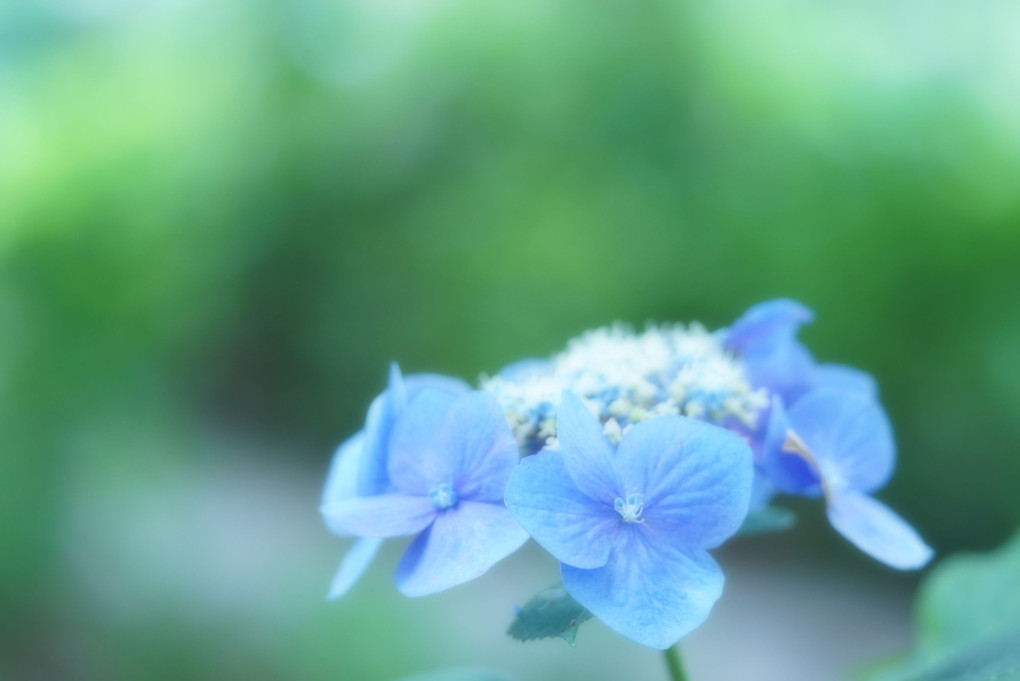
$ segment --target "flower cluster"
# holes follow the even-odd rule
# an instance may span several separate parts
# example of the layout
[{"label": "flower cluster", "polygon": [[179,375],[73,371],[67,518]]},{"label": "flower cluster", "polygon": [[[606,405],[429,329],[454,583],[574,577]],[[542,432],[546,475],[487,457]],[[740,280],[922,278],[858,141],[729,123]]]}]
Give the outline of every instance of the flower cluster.
[{"label": "flower cluster", "polygon": [[569,342],[566,350],[549,360],[525,360],[509,366],[491,378],[483,378],[482,388],[496,396],[505,408],[508,420],[524,454],[533,453],[546,446],[556,446],[556,409],[563,391],[568,389],[583,398],[597,413],[608,437],[617,441],[634,424],[656,416],[681,415],[704,419],[717,424],[754,428],[763,409],[769,404],[766,391],[753,389],[742,364],[722,346],[719,337],[696,324],[686,327],[679,325],[649,326],[642,334],[625,325],[621,324],[588,332]]},{"label": "flower cluster", "polygon": [[650,326],[641,333],[622,325],[587,332],[549,360],[524,360],[482,379],[478,391],[455,379],[426,374],[403,377],[394,364],[386,391],[373,401],[363,429],[337,449],[320,506],[328,527],[338,535],[359,537],[344,559],[331,588],[331,598],[343,595],[369,565],[384,538],[416,535],[396,569],[397,588],[410,597],[433,593],[476,578],[532,538],[561,562],[562,586],[577,602],[620,634],[649,647],[666,648],[704,621],[723,589],[723,572],[707,552],[735,534],[750,511],[764,507],[777,493],[824,498],[832,527],[864,551],[893,567],[910,570],[925,565],[933,553],[906,522],[869,495],[889,480],[896,447],[872,377],[847,366],[818,364],[795,336],[813,313],[795,301],[775,300],[755,306],[728,328],[711,333],[697,325]]}]

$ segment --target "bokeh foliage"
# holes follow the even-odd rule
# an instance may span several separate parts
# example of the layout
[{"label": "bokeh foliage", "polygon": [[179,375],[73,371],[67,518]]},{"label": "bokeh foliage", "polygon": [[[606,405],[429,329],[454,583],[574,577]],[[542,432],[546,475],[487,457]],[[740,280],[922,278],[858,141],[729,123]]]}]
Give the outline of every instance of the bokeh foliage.
[{"label": "bokeh foliage", "polygon": [[1002,681],[1020,676],[1020,594],[1016,588],[1020,580],[1020,533],[997,551],[979,554],[962,553],[946,560],[928,575],[920,589],[915,608],[919,636],[915,650],[902,660],[886,664],[882,671],[868,678],[872,681]]},{"label": "bokeh foliage", "polygon": [[[229,1],[13,0],[0,7],[0,512],[6,519],[0,563],[1,637],[14,654],[0,656],[24,674],[36,649],[89,616],[66,546],[80,505],[95,510],[103,498],[208,461],[245,465],[247,455],[225,453],[218,436],[279,444],[250,454],[319,477],[334,443],[356,429],[392,358],[409,371],[434,370],[470,378],[523,356],[549,354],[580,330],[612,321],[689,320],[722,326],[753,302],[783,294],[815,307],[820,320],[803,335],[821,358],[855,364],[876,373],[897,432],[902,462],[886,497],[941,551],[995,546],[1020,520],[1020,276],[1020,100],[1015,5],[1005,1],[829,3],[817,0],[686,2],[470,1],[464,0]],[[124,640],[93,665],[100,677],[151,667],[144,648]],[[201,650],[165,669],[166,677],[251,671]],[[68,634],[68,660],[88,643]],[[169,622],[165,638],[185,635]]]}]

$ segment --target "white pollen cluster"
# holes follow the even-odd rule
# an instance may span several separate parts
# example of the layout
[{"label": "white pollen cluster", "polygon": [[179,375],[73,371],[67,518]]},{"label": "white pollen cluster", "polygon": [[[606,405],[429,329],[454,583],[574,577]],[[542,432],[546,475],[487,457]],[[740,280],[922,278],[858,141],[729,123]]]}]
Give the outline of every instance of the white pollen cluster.
[{"label": "white pollen cluster", "polygon": [[640,334],[631,327],[620,323],[587,332],[568,342],[567,349],[548,360],[527,360],[508,367],[492,378],[482,376],[481,387],[495,395],[503,407],[509,423],[524,453],[556,445],[556,412],[563,390],[570,390],[582,397],[594,415],[604,424],[606,435],[616,443],[636,422],[662,415],[678,414],[727,426],[753,429],[770,399],[764,389],[752,390],[741,361],[723,348],[718,338],[699,325],[650,325]]}]

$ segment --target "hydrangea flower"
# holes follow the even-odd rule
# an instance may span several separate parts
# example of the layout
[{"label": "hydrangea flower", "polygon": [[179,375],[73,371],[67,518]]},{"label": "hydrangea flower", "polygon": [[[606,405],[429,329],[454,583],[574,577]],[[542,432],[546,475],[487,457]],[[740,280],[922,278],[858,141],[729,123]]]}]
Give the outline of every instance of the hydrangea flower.
[{"label": "hydrangea flower", "polygon": [[878,387],[871,376],[855,368],[837,364],[819,364],[796,337],[799,327],[815,318],[811,310],[794,300],[778,299],[755,305],[728,329],[721,331],[724,345],[738,354],[755,387],[767,389],[772,398],[765,428],[752,436],[759,474],[755,484],[764,500],[774,491],[803,496],[825,496],[830,524],[857,546],[885,564],[901,569],[916,569],[928,563],[933,552],[904,520],[868,495],[883,486],[891,475],[895,461],[895,446],[889,421],[878,402]]},{"label": "hydrangea flower", "polygon": [[397,587],[408,596],[429,594],[475,578],[525,542],[529,533],[559,560],[565,589],[581,604],[619,633],[650,647],[666,648],[703,621],[722,591],[723,575],[707,552],[738,530],[749,508],[764,507],[776,492],[825,498],[831,524],[862,550],[894,567],[906,569],[924,566],[933,552],[904,520],[870,496],[888,480],[896,457],[892,435],[871,376],[847,366],[818,364],[796,335],[814,313],[798,302],[782,299],[756,305],[730,327],[711,334],[699,325],[649,325],[642,333],[620,324],[584,333],[551,359],[520,361],[481,381],[482,391],[471,392],[463,382],[432,375],[403,378],[394,364],[387,390],[371,404],[364,429],[339,447],[329,474],[321,509],[328,526],[340,536],[360,536],[344,559],[331,588],[332,597],[345,593],[373,559],[383,538],[417,534],[397,569]]},{"label": "hydrangea flower", "polygon": [[[395,423],[411,401],[425,390],[437,390],[454,396],[471,390],[466,383],[457,379],[435,374],[419,374],[403,377],[397,364],[393,363],[390,367],[387,389],[373,400],[368,411],[364,428],[340,445],[333,457],[321,499],[322,508],[348,498],[386,493],[392,490],[387,467],[390,437]],[[327,598],[334,599],[345,595],[361,576],[374,558],[383,542],[382,538],[367,537],[356,540],[346,554],[330,586]],[[324,518],[330,530],[341,536],[351,536],[326,516]]]},{"label": "hydrangea flower", "polygon": [[807,392],[818,387],[836,387],[863,393],[871,397],[877,397],[877,384],[871,376],[857,369],[839,364],[817,364],[809,350],[796,338],[799,327],[814,320],[814,313],[801,303],[787,299],[776,299],[755,305],[721,334],[724,347],[738,354],[754,387],[767,389],[771,395],[779,395],[786,405],[790,405]]},{"label": "hydrangea flower", "polygon": [[561,572],[564,588],[577,601],[618,633],[643,645],[664,650],[702,623],[722,592],[724,577],[707,550],[718,546],[738,529],[747,512],[752,478],[751,451],[742,439],[721,427],[673,414],[638,422],[615,445],[604,434],[602,425],[576,393],[565,391],[559,404],[557,423],[558,450],[547,449],[524,459],[511,477],[506,492],[507,507],[532,537],[562,563]]},{"label": "hydrangea flower", "polygon": [[[386,489],[367,496],[334,496],[322,505],[322,513],[333,530],[362,537],[375,538],[417,535],[399,563],[396,574],[397,588],[409,597],[434,593],[478,577],[522,545],[529,538],[504,506],[503,495],[507,481],[518,462],[518,448],[498,403],[490,394],[479,391],[456,395],[444,390],[424,389],[392,422],[385,453]],[[376,471],[366,474],[365,479],[377,479]]]},{"label": "hydrangea flower", "polygon": [[884,412],[876,402],[858,391],[819,387],[800,398],[787,412],[778,396],[772,409],[764,451],[763,466],[773,484],[784,493],[825,497],[828,517],[834,528],[863,551],[895,569],[916,569],[926,565],[934,553],[912,527],[890,509],[868,495],[888,482],[895,460],[895,446],[890,425]]}]

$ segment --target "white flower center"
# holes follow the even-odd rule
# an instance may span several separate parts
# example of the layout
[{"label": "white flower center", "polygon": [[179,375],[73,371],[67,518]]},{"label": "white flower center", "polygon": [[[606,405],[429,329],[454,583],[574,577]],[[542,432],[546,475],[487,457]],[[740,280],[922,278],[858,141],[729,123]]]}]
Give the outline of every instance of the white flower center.
[{"label": "white flower center", "polygon": [[[641,333],[621,323],[586,333],[570,341],[566,350],[543,362],[536,362],[502,376],[483,378],[481,387],[496,396],[524,453],[535,453],[557,435],[556,413],[563,389],[572,391],[582,398],[604,426],[613,418],[622,432],[635,423],[658,416],[679,414],[719,424],[738,422],[754,429],[770,398],[764,389],[752,389],[744,363],[722,345],[719,334],[710,333],[699,325],[650,325]],[[609,439],[616,440],[615,426],[610,425]]]},{"label": "white flower center", "polygon": [[431,489],[428,494],[435,507],[440,510],[444,510],[452,507],[456,505],[458,501],[458,495],[453,489],[451,483],[440,483]]},{"label": "white flower center", "polygon": [[643,495],[638,493],[627,494],[626,500],[619,497],[615,498],[614,508],[626,523],[645,522],[641,517],[644,505]]}]

